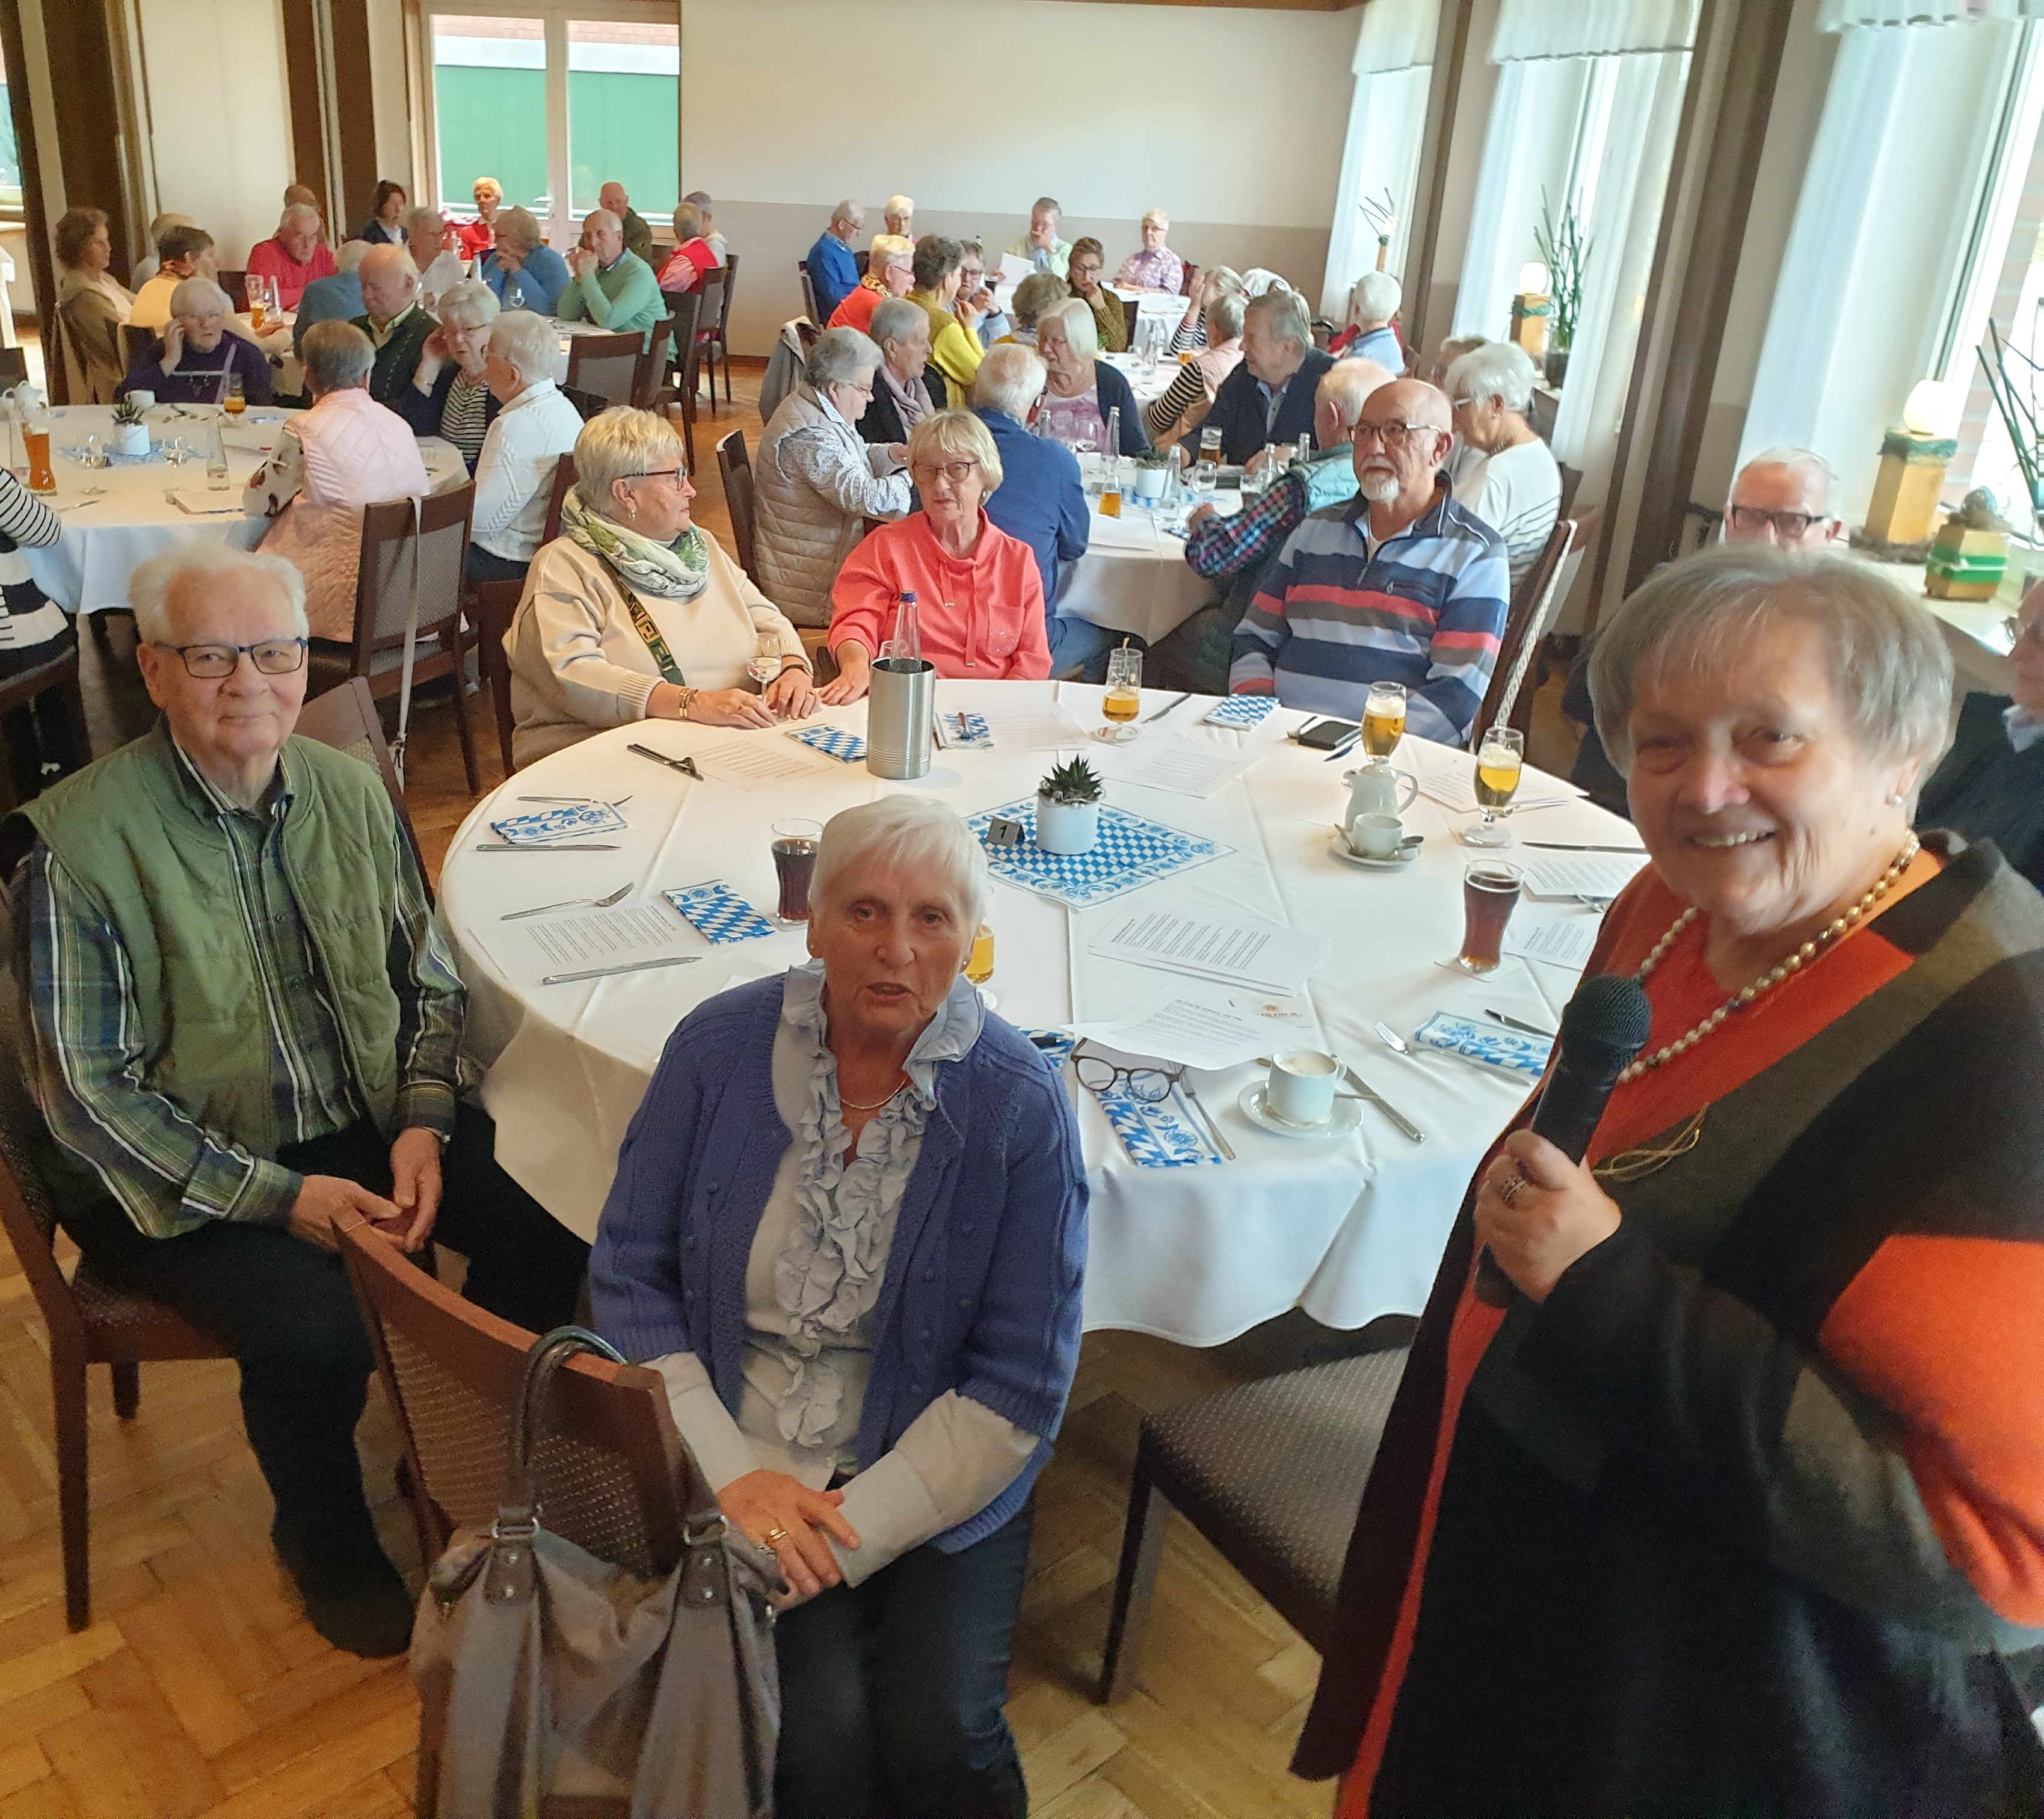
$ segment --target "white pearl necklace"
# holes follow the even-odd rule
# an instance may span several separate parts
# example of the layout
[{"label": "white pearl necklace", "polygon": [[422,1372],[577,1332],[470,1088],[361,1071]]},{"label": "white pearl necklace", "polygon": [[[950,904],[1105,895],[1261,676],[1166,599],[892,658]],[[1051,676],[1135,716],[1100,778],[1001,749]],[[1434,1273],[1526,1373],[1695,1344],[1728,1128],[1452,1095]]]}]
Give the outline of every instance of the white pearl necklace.
[{"label": "white pearl necklace", "polygon": [[[1630,1083],[1689,1050],[1715,1031],[1734,1011],[1743,1009],[1834,946],[1867,917],[1896,883],[1920,850],[1920,840],[1913,833],[1896,858],[1856,902],[1758,979],[1739,990],[1682,1036],[1629,1063],[1618,1075],[1619,1084]],[[1642,983],[1700,913],[1693,904],[1684,910],[1650,950],[1635,975]]]}]

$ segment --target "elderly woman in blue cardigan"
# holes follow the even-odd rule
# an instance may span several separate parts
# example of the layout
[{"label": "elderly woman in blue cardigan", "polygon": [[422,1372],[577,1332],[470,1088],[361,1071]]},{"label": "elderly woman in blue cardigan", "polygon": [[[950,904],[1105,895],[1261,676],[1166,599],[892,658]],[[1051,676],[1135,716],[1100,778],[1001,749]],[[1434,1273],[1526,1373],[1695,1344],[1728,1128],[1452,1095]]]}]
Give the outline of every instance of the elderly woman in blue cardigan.
[{"label": "elderly woman in blue cardigan", "polygon": [[624,1140],[590,1267],[595,1325],[624,1351],[662,1371],[676,1419],[736,1527],[775,1555],[790,1589],[775,1632],[784,1712],[775,1786],[778,1819],[1024,1815],[1027,1795],[1001,1704],[1029,1538],[1029,1493],[1058,1425],[1078,1356],[1087,1192],[1072,1110],[1049,1063],[1013,1029],[989,1013],[962,972],[986,905],[987,868],[978,843],[947,806],[896,795],[840,813],[823,832],[812,885],[809,964],[731,990],[697,1007],[676,1029]]}]

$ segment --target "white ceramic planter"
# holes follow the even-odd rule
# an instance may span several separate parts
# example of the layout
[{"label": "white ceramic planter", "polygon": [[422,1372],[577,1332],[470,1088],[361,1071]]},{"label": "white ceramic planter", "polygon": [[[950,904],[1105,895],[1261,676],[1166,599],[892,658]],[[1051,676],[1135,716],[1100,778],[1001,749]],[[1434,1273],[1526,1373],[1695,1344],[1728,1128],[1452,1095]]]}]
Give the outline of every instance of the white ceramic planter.
[{"label": "white ceramic planter", "polygon": [[131,425],[115,425],[113,428],[112,441],[114,452],[128,456],[146,456],[150,450],[149,431],[146,422]]},{"label": "white ceramic planter", "polygon": [[1162,467],[1138,466],[1135,471],[1132,488],[1133,497],[1139,503],[1154,504],[1162,497],[1167,471]]},{"label": "white ceramic planter", "polygon": [[1060,855],[1081,855],[1092,851],[1098,840],[1099,802],[1069,804],[1056,802],[1039,793],[1035,803],[1035,843],[1041,850]]}]

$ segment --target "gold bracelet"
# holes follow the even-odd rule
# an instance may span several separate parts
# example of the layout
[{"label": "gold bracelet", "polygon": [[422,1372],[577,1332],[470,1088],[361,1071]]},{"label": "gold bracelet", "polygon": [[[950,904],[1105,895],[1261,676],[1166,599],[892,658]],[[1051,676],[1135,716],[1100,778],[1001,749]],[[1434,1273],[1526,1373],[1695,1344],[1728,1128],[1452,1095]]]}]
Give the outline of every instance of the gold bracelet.
[{"label": "gold bracelet", "polygon": [[697,688],[686,685],[676,685],[681,688],[681,698],[678,710],[677,719],[686,721],[689,717],[689,711],[694,700],[700,691]]}]

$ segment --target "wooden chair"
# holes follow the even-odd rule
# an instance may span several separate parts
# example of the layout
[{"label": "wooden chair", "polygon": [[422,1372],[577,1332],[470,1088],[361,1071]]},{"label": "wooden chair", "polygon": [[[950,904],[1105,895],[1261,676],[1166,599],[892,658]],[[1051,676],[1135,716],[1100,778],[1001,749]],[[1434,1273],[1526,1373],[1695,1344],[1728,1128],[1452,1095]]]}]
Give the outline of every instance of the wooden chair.
[{"label": "wooden chair", "polygon": [[645,334],[644,343],[635,372],[631,402],[635,409],[651,410],[654,398],[663,386],[667,369],[672,357],[672,338],[678,319],[671,313],[659,321]]},{"label": "wooden chair", "polygon": [[1189,297],[1195,294],[1197,276],[1200,268],[1189,262],[1183,262],[1181,294]]},{"label": "wooden chair", "polygon": [[[342,752],[375,770],[382,781],[423,881],[427,879],[425,861],[368,681],[358,675],[304,703],[294,728],[297,734]],[[428,882],[428,902],[433,894]]]},{"label": "wooden chair", "polygon": [[131,370],[148,352],[158,339],[156,331],[124,323],[120,330],[127,370]]},{"label": "wooden chair", "polygon": [[813,283],[806,260],[797,260],[798,279],[803,300],[805,317],[813,325],[821,327],[821,317]]},{"label": "wooden chair", "polygon": [[513,743],[515,724],[510,702],[510,663],[505,642],[524,592],[523,582],[506,580],[478,583],[474,591],[472,621],[481,675],[490,689],[501,759],[507,778],[513,772]]},{"label": "wooden chair", "polygon": [[1570,516],[1575,498],[1585,476],[1583,471],[1564,463],[1557,463],[1561,488],[1558,517],[1566,519]]},{"label": "wooden chair", "polygon": [[25,351],[20,346],[0,348],[0,387],[9,387],[25,382],[29,375]]},{"label": "wooden chair", "polygon": [[[52,692],[58,694],[67,722],[68,756],[77,768],[90,761],[90,736],[80,683],[78,653],[75,645],[58,656],[0,683],[0,719]],[[0,765],[0,813],[11,812],[18,804],[10,765]]]},{"label": "wooden chair", "polygon": [[613,400],[569,386],[560,386],[561,393],[576,410],[585,422],[590,421],[607,410],[613,407]]},{"label": "wooden chair", "polygon": [[61,1213],[55,1144],[22,1081],[19,1062],[24,1038],[11,1003],[0,1011],[0,1225],[12,1245],[48,1329],[67,1623],[74,1632],[90,1623],[87,1369],[102,1362],[110,1366],[115,1413],[123,1421],[133,1420],[139,1409],[139,1364],[145,1361],[213,1359],[228,1356],[223,1346],[164,1306],[106,1283],[81,1258],[67,1279],[54,1248]]},{"label": "wooden chair", "polygon": [[870,249],[860,249],[854,252],[855,265],[859,275],[863,279],[867,274],[870,265]]},{"label": "wooden chair", "polygon": [[725,403],[732,403],[728,360],[728,329],[740,256],[728,253],[722,276],[721,294],[714,331],[705,351],[710,363],[711,394],[712,406],[715,408],[716,375],[720,365],[724,375]]},{"label": "wooden chair", "polygon": [[667,390],[656,398],[655,407],[673,413],[669,406],[678,407],[690,469],[693,472],[697,466],[693,437],[697,402],[701,347],[697,329],[703,318],[705,298],[699,291],[663,293],[674,322],[674,358]]},{"label": "wooden chair", "polygon": [[1118,299],[1124,312],[1125,330],[1125,345],[1132,349],[1135,346],[1140,310],[1140,298],[1123,297]]},{"label": "wooden chair", "polygon": [[1141,1424],[1121,1554],[1096,1699],[1103,1704],[1123,1699],[1133,1687],[1169,1511],[1181,1512],[1313,1648],[1324,1650],[1332,1623],[1341,1570],[1365,1486],[1405,1363],[1401,1347],[1278,1375],[1146,1415]]},{"label": "wooden chair", "polygon": [[755,498],[753,478],[742,430],[734,429],[717,442],[715,450],[724,499],[731,521],[733,538],[742,567],[757,586],[759,583],[755,542]]},{"label": "wooden chair", "polygon": [[559,457],[551,484],[541,539],[542,546],[561,535],[561,525],[566,495],[578,476],[572,453],[567,453]]},{"label": "wooden chair", "polygon": [[644,346],[644,336],[640,331],[614,334],[579,334],[571,338],[567,384],[578,390],[604,398],[609,404],[628,405],[632,402],[638,368]]},{"label": "wooden chair", "polygon": [[239,312],[248,309],[246,287],[248,274],[246,269],[217,270],[214,281],[225,291],[235,310]]},{"label": "wooden chair", "polygon": [[[323,693],[350,677],[363,677],[376,700],[400,693],[413,571],[414,501],[402,498],[364,507],[352,648],[344,668],[315,656],[310,693]],[[413,686],[445,679],[450,686],[470,793],[480,793],[481,780],[466,704],[461,606],[475,484],[471,481],[417,502],[418,612]]]},{"label": "wooden chair", "polygon": [[[1554,617],[1566,597],[1599,515],[1598,507],[1588,507],[1575,518],[1559,518],[1539,552],[1512,594],[1498,654],[1485,698],[1472,727],[1476,737],[1495,722],[1508,692],[1513,692],[1512,706],[1507,723],[1530,735],[1534,701],[1539,679],[1537,667],[1540,648]],[[1515,675],[1521,679],[1514,691]]]},{"label": "wooden chair", "polygon": [[697,328],[691,345],[695,368],[690,389],[692,396],[705,354],[709,356],[710,371],[709,402],[713,414],[716,410],[716,340],[720,329],[727,273],[722,267],[702,274],[693,294],[699,299]]}]

